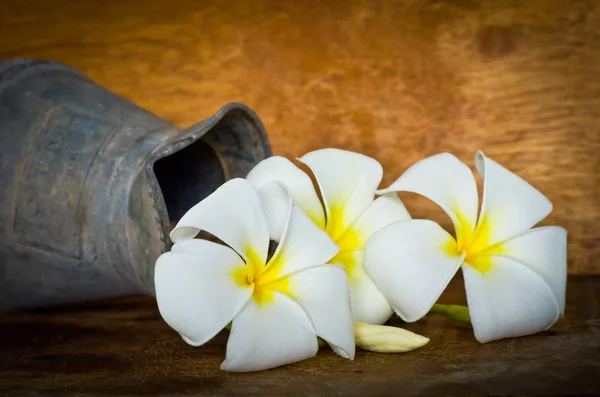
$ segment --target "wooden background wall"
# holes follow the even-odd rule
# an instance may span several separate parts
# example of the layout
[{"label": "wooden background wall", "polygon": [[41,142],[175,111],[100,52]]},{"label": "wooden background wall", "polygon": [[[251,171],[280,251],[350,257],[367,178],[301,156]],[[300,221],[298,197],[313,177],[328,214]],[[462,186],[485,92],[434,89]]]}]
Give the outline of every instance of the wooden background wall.
[{"label": "wooden background wall", "polygon": [[[363,152],[383,162],[386,186],[418,158],[449,150],[471,166],[477,148],[522,176],[552,199],[556,211],[543,223],[563,225],[569,230],[569,265],[571,273],[600,273],[600,1],[510,0],[434,0],[392,1],[354,0],[308,1],[204,1],[150,0],[92,1],[1,0],[0,5],[0,58],[29,57],[55,60],[80,69],[100,84],[184,128],[210,115],[226,102],[241,101],[254,108],[266,125],[276,154],[295,157],[320,147],[337,147]],[[442,215],[424,200],[406,196],[407,205],[417,217]]]}]

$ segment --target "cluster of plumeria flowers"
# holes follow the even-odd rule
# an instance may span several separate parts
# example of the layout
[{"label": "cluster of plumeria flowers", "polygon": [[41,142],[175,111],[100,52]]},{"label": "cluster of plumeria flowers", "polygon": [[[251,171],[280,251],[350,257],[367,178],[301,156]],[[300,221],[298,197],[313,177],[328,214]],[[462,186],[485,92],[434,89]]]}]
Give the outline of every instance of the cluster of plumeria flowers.
[{"label": "cluster of plumeria flowers", "polygon": [[[483,180],[483,197],[480,211],[476,181],[469,167],[447,152],[418,161],[386,189],[377,190],[384,172],[377,160],[357,153],[335,149],[321,149],[297,159],[306,172],[286,158],[275,156],[262,161],[243,179],[232,179],[189,210],[171,232],[172,249],[158,258],[155,269],[156,296],[161,316],[189,345],[201,346],[225,328],[231,329],[222,370],[241,372],[262,370],[295,362],[314,356],[319,348],[319,338],[329,344],[335,353],[352,361],[356,346],[376,352],[405,352],[425,345],[429,339],[400,328],[382,325],[395,313],[407,322],[417,321],[435,308],[454,318],[469,318],[479,343],[532,334],[549,328],[564,314],[566,279],[566,229],[554,226],[531,228],[550,213],[553,205],[529,183],[479,152],[476,157],[476,168]],[[448,214],[455,228],[454,237],[433,221],[411,218],[396,192],[413,192],[432,200]],[[436,302],[460,267],[463,273],[469,311],[452,315],[452,310],[440,310]],[[220,239],[224,244],[196,238],[202,230]]]}]

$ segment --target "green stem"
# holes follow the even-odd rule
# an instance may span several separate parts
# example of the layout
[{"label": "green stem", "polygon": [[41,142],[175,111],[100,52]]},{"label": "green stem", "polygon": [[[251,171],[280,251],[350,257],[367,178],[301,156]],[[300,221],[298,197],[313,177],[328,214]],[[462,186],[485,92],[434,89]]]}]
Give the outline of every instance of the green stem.
[{"label": "green stem", "polygon": [[430,309],[429,313],[435,313],[443,315],[451,319],[462,322],[470,324],[471,322],[469,311],[468,307],[460,305],[452,305],[434,304],[434,306]]}]

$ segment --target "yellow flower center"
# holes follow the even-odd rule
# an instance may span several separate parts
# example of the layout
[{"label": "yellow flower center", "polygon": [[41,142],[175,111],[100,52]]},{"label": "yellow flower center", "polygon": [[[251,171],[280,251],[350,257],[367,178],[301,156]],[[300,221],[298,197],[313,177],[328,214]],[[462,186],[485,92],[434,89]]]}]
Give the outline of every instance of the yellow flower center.
[{"label": "yellow flower center", "polygon": [[492,266],[492,255],[496,255],[504,253],[503,247],[498,244],[492,244],[492,237],[493,223],[489,217],[485,216],[479,221],[475,228],[460,211],[454,211],[460,223],[456,228],[456,240],[450,238],[442,248],[451,255],[461,255],[465,252],[465,257],[464,262],[484,273],[490,270]]},{"label": "yellow flower center", "polygon": [[342,238],[347,233],[347,229],[344,223],[344,209],[343,205],[332,205],[329,212],[329,216],[326,222],[325,232],[336,242]]},{"label": "yellow flower center", "polygon": [[341,251],[328,263],[341,265],[346,269],[349,280],[354,280],[360,277],[360,273],[362,260],[365,241],[361,234],[350,226],[345,225],[344,220],[344,207],[340,205],[330,207],[330,215],[327,221],[325,231],[339,247]]},{"label": "yellow flower center", "polygon": [[274,290],[290,295],[288,278],[280,278],[279,274],[284,262],[280,255],[275,256],[264,266],[262,261],[259,256],[253,248],[249,247],[246,251],[246,256],[248,259],[246,265],[235,270],[232,275],[237,284],[242,287],[246,288],[255,287],[252,296],[258,304],[264,304],[272,302],[274,298]]}]

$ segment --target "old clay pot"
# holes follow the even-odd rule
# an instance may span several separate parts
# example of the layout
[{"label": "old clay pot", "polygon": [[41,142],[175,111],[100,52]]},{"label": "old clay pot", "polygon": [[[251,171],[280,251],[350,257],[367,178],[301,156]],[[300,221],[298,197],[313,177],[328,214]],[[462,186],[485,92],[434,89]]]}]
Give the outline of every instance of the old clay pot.
[{"label": "old clay pot", "polygon": [[245,176],[255,164],[271,154],[267,136],[259,119],[249,108],[240,104],[227,104],[213,116],[185,130],[180,129],[99,86],[75,70],[53,62],[25,60],[11,60],[0,64],[0,311],[133,294],[153,294],[153,271],[156,258],[169,247],[169,222],[177,220],[187,209],[208,195],[227,179]]}]

